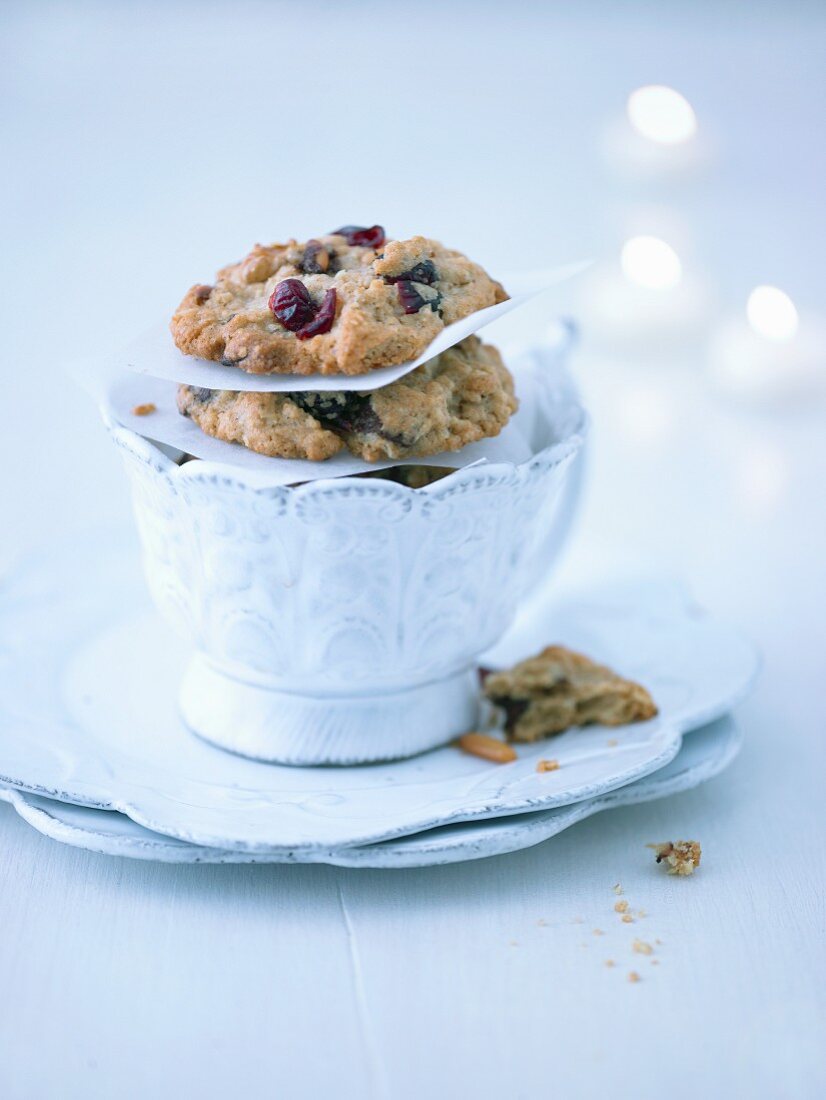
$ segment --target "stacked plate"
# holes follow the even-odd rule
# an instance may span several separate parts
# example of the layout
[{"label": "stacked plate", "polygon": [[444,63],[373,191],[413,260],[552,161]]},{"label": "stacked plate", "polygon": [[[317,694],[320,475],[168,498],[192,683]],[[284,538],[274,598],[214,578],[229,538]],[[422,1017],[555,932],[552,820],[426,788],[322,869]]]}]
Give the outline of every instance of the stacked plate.
[{"label": "stacked plate", "polygon": [[[718,773],[735,757],[741,738],[728,712],[750,689],[758,664],[753,647],[735,631],[704,614],[673,584],[613,581],[574,594],[540,597],[485,659],[485,664],[504,665],[558,640],[645,684],[661,708],[657,719],[619,729],[579,728],[538,745],[520,746],[517,762],[497,766],[446,747],[404,761],[356,767],[295,767],[259,763],[217,749],[188,732],[177,712],[177,687],[189,653],[151,608],[133,546],[121,536],[50,550],[7,577],[0,595],[0,793],[29,824],[56,840],[103,853],[170,862],[313,862],[370,867],[422,866],[478,858],[531,846],[604,809],[666,796],[693,787]],[[537,773],[537,759],[551,755],[560,763],[556,771]]]}]

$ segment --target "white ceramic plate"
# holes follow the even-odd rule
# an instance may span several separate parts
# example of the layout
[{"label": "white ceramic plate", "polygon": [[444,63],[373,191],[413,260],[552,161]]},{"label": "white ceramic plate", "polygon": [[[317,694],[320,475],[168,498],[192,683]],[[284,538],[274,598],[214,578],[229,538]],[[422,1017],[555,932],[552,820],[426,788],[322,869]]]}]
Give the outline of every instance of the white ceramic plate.
[{"label": "white ceramic plate", "polygon": [[[647,684],[662,710],[657,719],[611,731],[598,727],[571,731],[545,744],[521,747],[519,761],[500,767],[447,748],[399,763],[345,768],[301,768],[262,764],[226,753],[194,738],[177,717],[175,696],[187,653],[149,608],[134,555],[128,548],[100,542],[55,548],[7,580],[0,598],[0,783],[67,802],[122,812],[148,829],[195,844],[247,852],[308,853],[375,842],[455,822],[557,807],[597,797],[662,768],[678,753],[682,731],[726,712],[749,686],[757,665],[752,647],[732,631],[699,614],[674,588],[633,583],[611,585],[550,606],[497,648],[495,656],[525,655],[537,647],[533,633],[578,647]],[[550,755],[559,760],[559,771],[538,775],[536,759]]]},{"label": "white ceramic plate", "polygon": [[597,798],[556,809],[438,827],[425,832],[368,846],[292,853],[276,852],[251,854],[193,845],[145,829],[121,813],[66,804],[20,791],[0,789],[0,798],[9,801],[23,819],[44,835],[67,844],[103,854],[170,863],[245,863],[316,862],[351,867],[378,868],[422,867],[477,859],[527,848],[553,837],[577,822],[606,809],[658,799],[691,789],[720,773],[736,756],[741,744],[740,731],[729,716],[691,733],[675,759],[657,772]]}]

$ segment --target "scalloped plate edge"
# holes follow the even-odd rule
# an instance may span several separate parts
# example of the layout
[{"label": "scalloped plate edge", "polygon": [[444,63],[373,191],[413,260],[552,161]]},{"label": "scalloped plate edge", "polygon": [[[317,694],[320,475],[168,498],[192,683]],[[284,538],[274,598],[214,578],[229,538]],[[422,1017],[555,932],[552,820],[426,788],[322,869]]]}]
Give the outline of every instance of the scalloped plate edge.
[{"label": "scalloped plate edge", "polygon": [[669,776],[657,772],[586,801],[553,810],[440,827],[375,845],[307,852],[274,851],[249,853],[198,846],[152,832],[130,822],[135,834],[106,832],[65,818],[80,818],[91,813],[114,813],[70,805],[10,788],[0,788],[0,799],[10,803],[22,819],[43,835],[67,845],[106,855],[177,864],[324,863],[342,867],[387,868],[415,868],[486,858],[535,846],[593,815],[615,808],[652,801],[687,791],[717,776],[731,764],[742,746],[742,732],[729,716],[711,724],[722,728],[725,738],[697,763]]}]

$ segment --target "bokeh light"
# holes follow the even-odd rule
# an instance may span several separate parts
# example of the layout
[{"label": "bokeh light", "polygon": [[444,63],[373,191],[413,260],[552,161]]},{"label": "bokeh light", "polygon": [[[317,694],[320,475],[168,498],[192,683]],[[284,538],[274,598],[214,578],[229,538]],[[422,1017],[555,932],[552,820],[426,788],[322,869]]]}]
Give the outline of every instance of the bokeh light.
[{"label": "bokeh light", "polygon": [[755,288],[749,296],[746,308],[747,318],[752,329],[759,335],[768,339],[779,341],[789,341],[796,335],[799,324],[799,317],[797,309],[789,296],[777,287],[763,285]]},{"label": "bokeh light", "polygon": [[623,246],[620,261],[623,272],[627,279],[638,285],[649,289],[662,290],[672,289],[679,284],[682,276],[682,265],[678,255],[671,246],[659,238],[651,236],[640,236],[629,239]]},{"label": "bokeh light", "polygon": [[697,129],[696,115],[689,102],[678,91],[663,85],[648,85],[640,88],[631,93],[627,102],[627,112],[630,123],[638,133],[652,141],[670,145],[682,143],[693,137]]}]

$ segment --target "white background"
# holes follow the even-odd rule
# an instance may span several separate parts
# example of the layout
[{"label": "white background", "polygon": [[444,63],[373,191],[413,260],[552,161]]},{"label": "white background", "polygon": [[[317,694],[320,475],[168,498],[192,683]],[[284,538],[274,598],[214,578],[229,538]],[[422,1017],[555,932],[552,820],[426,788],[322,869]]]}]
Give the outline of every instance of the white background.
[{"label": "white background", "polygon": [[[757,694],[738,711],[747,745],[731,771],[697,792],[595,818],[531,851],[487,861],[428,871],[356,872],[319,867],[174,867],[118,861],[45,841],[0,804],[0,1093],[4,1098],[262,1095],[295,1098],[617,1097],[812,1097],[824,1095],[824,758],[826,413],[821,399],[755,409],[719,396],[706,380],[703,336],[679,355],[621,361],[600,353],[590,338],[588,300],[578,303],[586,341],[575,365],[595,422],[585,509],[556,583],[624,570],[684,576],[703,604],[747,629],[762,645],[766,666]],[[131,539],[126,482],[92,408],[60,373],[66,362],[106,353],[171,310],[187,288],[261,239],[311,235],[342,223],[383,223],[394,237],[423,232],[464,250],[496,272],[614,254],[629,226],[660,217],[663,202],[679,224],[683,259],[706,278],[719,311],[740,309],[754,284],[778,283],[806,310],[825,312],[824,7],[815,4],[437,4],[5,4],[0,11],[2,146],[2,327],[6,362],[0,442],[3,563],[44,542],[55,546],[72,531],[116,524]],[[687,94],[717,152],[704,179],[656,194],[618,181],[599,159],[600,132],[634,86],[663,80]],[[697,836],[706,852],[700,874],[681,882],[655,872],[644,843],[680,835]],[[627,927],[613,913],[615,881],[648,916]],[[634,936],[662,940],[657,968],[629,950]],[[539,336],[548,318],[532,313],[528,336]]]}]

